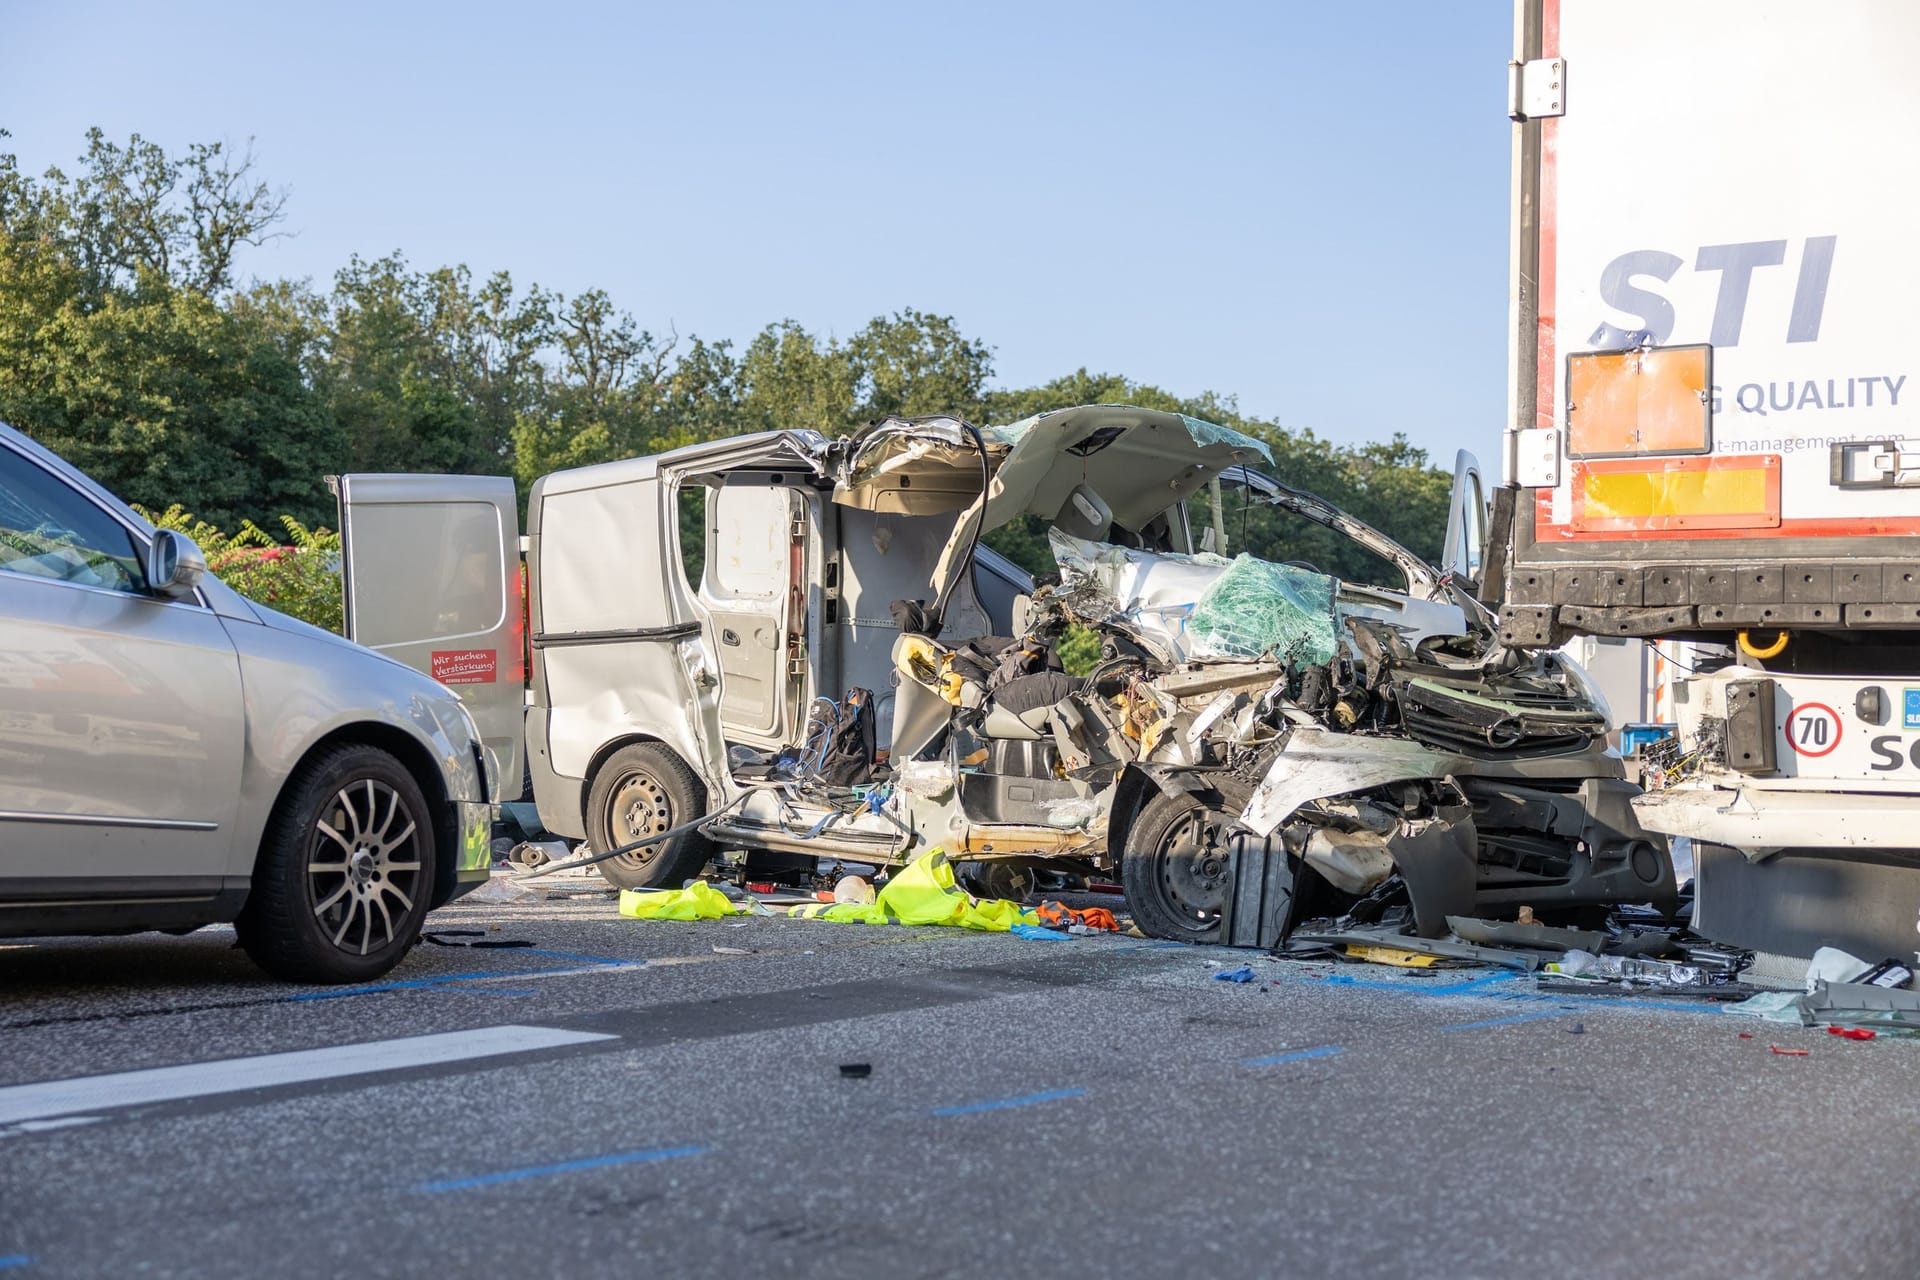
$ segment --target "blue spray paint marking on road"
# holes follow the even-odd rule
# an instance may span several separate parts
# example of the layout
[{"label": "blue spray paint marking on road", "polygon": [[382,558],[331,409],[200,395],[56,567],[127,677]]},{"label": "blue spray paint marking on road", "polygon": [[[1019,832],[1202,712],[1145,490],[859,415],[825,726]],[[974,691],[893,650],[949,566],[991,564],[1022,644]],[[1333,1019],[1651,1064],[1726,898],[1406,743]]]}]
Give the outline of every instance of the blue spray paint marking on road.
[{"label": "blue spray paint marking on road", "polygon": [[1554,1018],[1562,1016],[1559,1011],[1515,1016],[1478,1022],[1440,1027],[1439,1031],[1448,1032],[1494,1028]]},{"label": "blue spray paint marking on road", "polygon": [[1242,1066],[1251,1067],[1271,1066],[1334,1055],[1343,1051],[1341,1046],[1326,1046],[1310,1049],[1297,1051],[1266,1057],[1250,1059],[1243,1062]]},{"label": "blue spray paint marking on road", "polygon": [[433,1194],[479,1188],[540,1177],[642,1163],[649,1163],[704,1154],[708,1148],[700,1146],[681,1147],[618,1154],[547,1165],[509,1170],[463,1178],[426,1183],[415,1188],[417,1192]]},{"label": "blue spray paint marking on road", "polygon": [[[547,976],[564,971],[549,969],[517,969],[497,971],[479,971],[337,989],[300,993],[286,998],[290,1001],[299,1002],[342,998],[404,990],[416,990],[443,987],[453,983],[512,978]],[[601,968],[612,966],[631,967],[645,967],[642,960],[625,961],[530,949],[519,950],[520,955],[533,955],[568,960]]]},{"label": "blue spray paint marking on road", "polygon": [[299,993],[286,998],[292,1002],[335,999],[400,990],[413,990],[441,986],[451,983],[506,976],[524,976],[532,971],[520,971],[508,974],[484,971],[410,980],[404,980],[358,987]]},{"label": "blue spray paint marking on road", "polygon": [[33,1260],[31,1256],[22,1254],[14,1255],[0,1255],[0,1269],[9,1269],[29,1265]]},{"label": "blue spray paint marking on road", "polygon": [[[1490,985],[1515,980],[1525,975],[1518,972],[1500,972],[1483,978],[1438,986],[1412,986],[1407,982],[1363,979],[1341,974],[1330,975],[1319,980],[1327,984],[1432,996],[1479,993]],[[1512,993],[1499,992],[1493,994],[1504,998]]]},{"label": "blue spray paint marking on road", "polygon": [[[1565,1005],[1566,993],[1523,991],[1488,991],[1483,989],[1496,982],[1509,981],[1529,976],[1519,972],[1502,972],[1474,981],[1439,987],[1427,987],[1408,982],[1359,979],[1339,974],[1305,980],[1314,983],[1357,987],[1416,997],[1471,997],[1477,994],[1486,999],[1518,1003]],[[1605,1007],[1699,1015],[1721,1016],[1721,1008],[1668,1000],[1583,995],[1579,999],[1579,1009]]]},{"label": "blue spray paint marking on road", "polygon": [[553,958],[600,966],[643,966],[645,962],[639,959],[627,960],[534,948],[521,949],[521,954]]},{"label": "blue spray paint marking on road", "polygon": [[1080,1087],[979,1103],[932,1109],[929,1114],[935,1117],[948,1117],[1029,1106],[1047,1102],[1083,1096],[1086,1091]]}]

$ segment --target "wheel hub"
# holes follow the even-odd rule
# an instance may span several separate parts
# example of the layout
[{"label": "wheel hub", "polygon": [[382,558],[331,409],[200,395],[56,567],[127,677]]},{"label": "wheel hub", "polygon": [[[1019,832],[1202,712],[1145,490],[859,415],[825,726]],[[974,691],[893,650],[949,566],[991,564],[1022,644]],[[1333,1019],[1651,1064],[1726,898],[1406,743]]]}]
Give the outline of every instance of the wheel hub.
[{"label": "wheel hub", "polygon": [[[670,799],[658,782],[648,775],[634,774],[623,780],[617,789],[612,807],[616,829],[613,834],[617,846],[664,833],[671,828],[673,815]],[[642,850],[631,856],[642,856],[652,851]]]},{"label": "wheel hub", "polygon": [[414,905],[422,870],[420,832],[397,791],[386,783],[368,777],[348,784],[335,794],[313,825],[307,871],[313,911],[321,929],[337,948],[362,955],[395,941]]},{"label": "wheel hub", "polygon": [[1169,830],[1160,850],[1161,885],[1168,904],[1196,929],[1208,927],[1220,916],[1227,900],[1230,860],[1218,841],[1219,825],[1214,814],[1197,809]]}]

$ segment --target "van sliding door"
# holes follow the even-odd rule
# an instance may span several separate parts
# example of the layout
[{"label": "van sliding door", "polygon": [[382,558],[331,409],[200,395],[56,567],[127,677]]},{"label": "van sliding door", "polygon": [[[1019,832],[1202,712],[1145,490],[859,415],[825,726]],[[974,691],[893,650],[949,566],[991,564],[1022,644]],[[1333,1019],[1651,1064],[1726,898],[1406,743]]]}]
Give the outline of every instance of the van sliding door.
[{"label": "van sliding door", "polygon": [[805,501],[797,490],[785,486],[729,485],[707,491],[705,562],[696,596],[706,612],[710,646],[721,670],[721,724],[728,740],[772,749],[790,740],[795,727],[795,700],[804,676],[805,601],[795,588],[805,582]]}]

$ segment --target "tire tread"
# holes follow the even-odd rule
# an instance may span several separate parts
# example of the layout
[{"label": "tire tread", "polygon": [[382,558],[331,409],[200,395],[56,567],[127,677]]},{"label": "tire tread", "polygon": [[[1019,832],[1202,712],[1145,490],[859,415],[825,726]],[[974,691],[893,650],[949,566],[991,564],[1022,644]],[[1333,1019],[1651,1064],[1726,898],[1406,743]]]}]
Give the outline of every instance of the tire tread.
[{"label": "tire tread", "polygon": [[355,964],[366,957],[351,957],[329,946],[322,950],[301,935],[306,907],[301,889],[305,868],[290,876],[281,860],[290,853],[299,856],[311,791],[316,781],[352,759],[375,753],[420,789],[405,765],[389,752],[361,743],[341,743],[325,749],[300,764],[285,783],[261,842],[247,901],[235,923],[240,945],[257,965],[284,982],[331,983],[366,981],[391,969],[413,944],[438,872],[433,825],[428,814],[420,814],[424,877],[410,924],[403,926],[404,945],[383,963]]}]

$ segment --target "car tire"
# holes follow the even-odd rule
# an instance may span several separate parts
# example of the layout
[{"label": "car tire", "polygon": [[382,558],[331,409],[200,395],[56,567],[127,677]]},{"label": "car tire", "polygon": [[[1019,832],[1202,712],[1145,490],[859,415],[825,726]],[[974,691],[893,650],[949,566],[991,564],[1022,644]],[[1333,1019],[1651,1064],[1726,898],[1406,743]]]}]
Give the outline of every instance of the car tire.
[{"label": "car tire", "polygon": [[362,744],[332,747],[301,765],[287,782],[263,840],[248,900],[235,924],[241,945],[252,959],[276,978],[294,982],[345,983],[373,980],[392,969],[416,941],[435,889],[437,849],[433,814],[417,782],[402,763],[386,751]]},{"label": "car tire", "polygon": [[1122,882],[1136,925],[1148,936],[1197,944],[1218,943],[1231,868],[1222,836],[1230,828],[1247,800],[1248,790],[1234,779],[1222,778],[1215,792],[1202,794],[1158,792],[1139,812],[1125,835],[1121,864]]},{"label": "car tire", "polygon": [[[692,821],[707,813],[707,790],[685,762],[664,744],[651,742],[628,745],[613,753],[594,774],[587,805],[587,829],[590,847],[598,854]],[[604,879],[620,889],[678,888],[688,878],[698,875],[713,852],[711,843],[697,831],[689,831],[644,849],[596,863]]]}]

